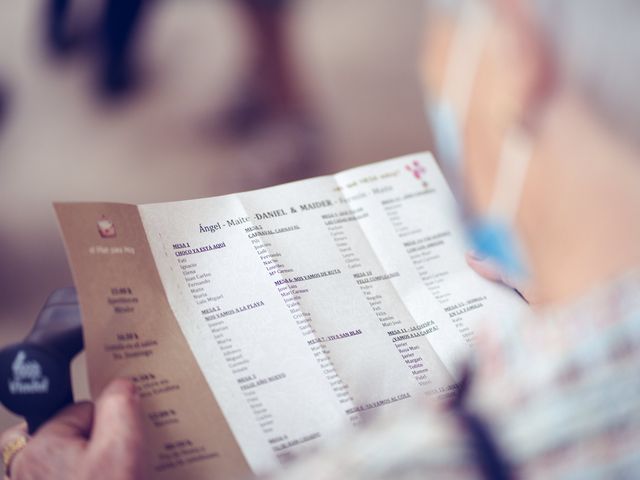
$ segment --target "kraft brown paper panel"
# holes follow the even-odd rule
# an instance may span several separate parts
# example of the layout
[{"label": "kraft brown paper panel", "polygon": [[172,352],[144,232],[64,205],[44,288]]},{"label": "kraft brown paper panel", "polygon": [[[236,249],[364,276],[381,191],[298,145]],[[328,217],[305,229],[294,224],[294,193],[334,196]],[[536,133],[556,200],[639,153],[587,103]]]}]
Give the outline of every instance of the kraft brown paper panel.
[{"label": "kraft brown paper panel", "polygon": [[154,261],[137,207],[133,205],[105,203],[63,203],[54,205],[63,234],[82,310],[85,346],[92,394],[94,399],[109,381],[117,377],[131,377],[140,391],[145,416],[144,420],[154,478],[187,480],[242,477],[250,475],[250,469],[197,363],[170,307]]}]

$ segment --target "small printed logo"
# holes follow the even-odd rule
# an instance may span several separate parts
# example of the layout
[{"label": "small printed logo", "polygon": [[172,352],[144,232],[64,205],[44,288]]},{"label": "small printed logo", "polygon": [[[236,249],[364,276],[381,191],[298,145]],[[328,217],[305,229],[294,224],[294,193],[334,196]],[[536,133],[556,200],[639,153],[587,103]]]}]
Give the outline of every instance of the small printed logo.
[{"label": "small printed logo", "polygon": [[115,226],[112,221],[103,216],[97,223],[98,231],[102,238],[112,238],[116,237],[116,231]]},{"label": "small printed logo", "polygon": [[405,165],[405,169],[411,173],[415,178],[417,180],[421,182],[424,187],[428,187],[428,184],[423,178],[426,173],[426,169],[418,160],[414,160],[411,164]]},{"label": "small printed logo", "polygon": [[21,349],[17,354],[12,364],[13,378],[8,381],[9,390],[11,394],[39,394],[48,393],[49,389],[49,379],[43,374],[41,365],[35,360],[28,360],[25,352]]}]

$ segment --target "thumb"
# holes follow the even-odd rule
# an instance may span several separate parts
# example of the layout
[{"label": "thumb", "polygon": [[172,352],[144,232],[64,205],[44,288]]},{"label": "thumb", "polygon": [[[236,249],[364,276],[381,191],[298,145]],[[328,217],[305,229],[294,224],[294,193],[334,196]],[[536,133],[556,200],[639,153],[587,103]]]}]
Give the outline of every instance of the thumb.
[{"label": "thumb", "polygon": [[480,276],[490,281],[501,283],[511,288],[523,298],[528,303],[532,304],[536,298],[530,285],[522,285],[503,273],[491,260],[485,257],[480,257],[473,252],[467,252],[465,256],[468,265]]},{"label": "thumb", "polygon": [[513,285],[509,285],[500,270],[486,257],[480,257],[474,252],[467,252],[465,256],[468,265],[478,274],[482,277],[490,281],[503,283],[509,286],[513,287]]},{"label": "thumb", "polygon": [[[94,427],[89,441],[88,452],[94,461],[93,465],[99,469],[100,465],[108,468],[100,473],[110,472],[108,478],[129,479],[145,478],[146,455],[140,401],[133,384],[129,380],[119,379],[113,381],[107,386],[98,399],[95,406]],[[103,478],[99,475],[93,478]]]}]

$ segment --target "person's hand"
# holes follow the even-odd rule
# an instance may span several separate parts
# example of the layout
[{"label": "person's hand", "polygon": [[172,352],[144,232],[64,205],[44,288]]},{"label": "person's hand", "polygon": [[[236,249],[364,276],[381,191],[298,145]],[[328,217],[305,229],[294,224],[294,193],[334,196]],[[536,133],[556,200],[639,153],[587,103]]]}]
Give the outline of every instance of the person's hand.
[{"label": "person's hand", "polygon": [[[84,402],[69,406],[40,428],[32,438],[28,439],[25,447],[13,454],[8,470],[11,480],[135,480],[148,478],[147,461],[139,400],[133,384],[126,380],[114,380],[102,393],[95,404]],[[24,423],[0,434],[0,448],[28,438]]]},{"label": "person's hand", "polygon": [[503,274],[490,260],[478,256],[473,252],[467,252],[466,257],[467,264],[478,274],[482,277],[488,280],[506,285],[508,287],[514,289],[528,304],[535,304],[536,300],[536,297],[532,289],[528,286],[518,284],[517,282]]}]

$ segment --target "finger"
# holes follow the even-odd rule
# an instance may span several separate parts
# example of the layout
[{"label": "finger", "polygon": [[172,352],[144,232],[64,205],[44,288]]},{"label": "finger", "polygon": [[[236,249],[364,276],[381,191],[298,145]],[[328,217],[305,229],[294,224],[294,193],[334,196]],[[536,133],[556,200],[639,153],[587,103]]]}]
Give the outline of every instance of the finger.
[{"label": "finger", "polygon": [[4,431],[0,435],[0,452],[8,444],[20,437],[28,436],[28,430],[26,422],[23,422],[19,424]]},{"label": "finger", "polygon": [[[0,452],[2,452],[3,462],[4,464],[5,457],[4,459],[5,450],[11,445],[21,440],[28,440],[29,436],[27,432],[27,423],[22,423],[4,431],[0,436]],[[16,458],[20,454],[20,450],[14,451],[8,461],[12,466]],[[9,470],[7,465],[5,465],[3,471]]]},{"label": "finger", "polygon": [[501,272],[490,260],[476,256],[473,252],[466,253],[466,260],[468,264],[474,271],[487,280],[495,282],[499,282],[513,289],[525,301],[530,304],[536,303],[536,297],[531,285],[519,282]]},{"label": "finger", "polygon": [[134,475],[126,478],[135,478],[136,473],[142,475],[143,469],[146,459],[141,408],[139,398],[134,386],[130,381],[119,379],[108,385],[96,402],[94,424],[89,447],[91,454],[101,458],[102,462],[110,463],[119,467],[122,471]]},{"label": "finger", "polygon": [[23,422],[23,423],[4,431],[0,437],[0,452],[2,452],[2,470],[7,474],[13,470],[16,463],[16,459],[21,455],[29,440],[29,436],[27,428],[27,424]]},{"label": "finger", "polygon": [[468,265],[477,273],[485,279],[496,282],[503,282],[503,276],[499,269],[488,259],[479,257],[472,252],[468,252],[465,256]]},{"label": "finger", "polygon": [[117,379],[110,383],[105,389],[96,403],[95,423],[92,438],[94,442],[129,439],[135,440],[142,428],[141,412],[139,399],[134,385],[129,380]]},{"label": "finger", "polygon": [[92,403],[88,402],[80,402],[69,406],[64,409],[53,418],[43,425],[37,432],[39,436],[53,436],[63,438],[70,438],[87,439],[91,431],[94,407]]}]

